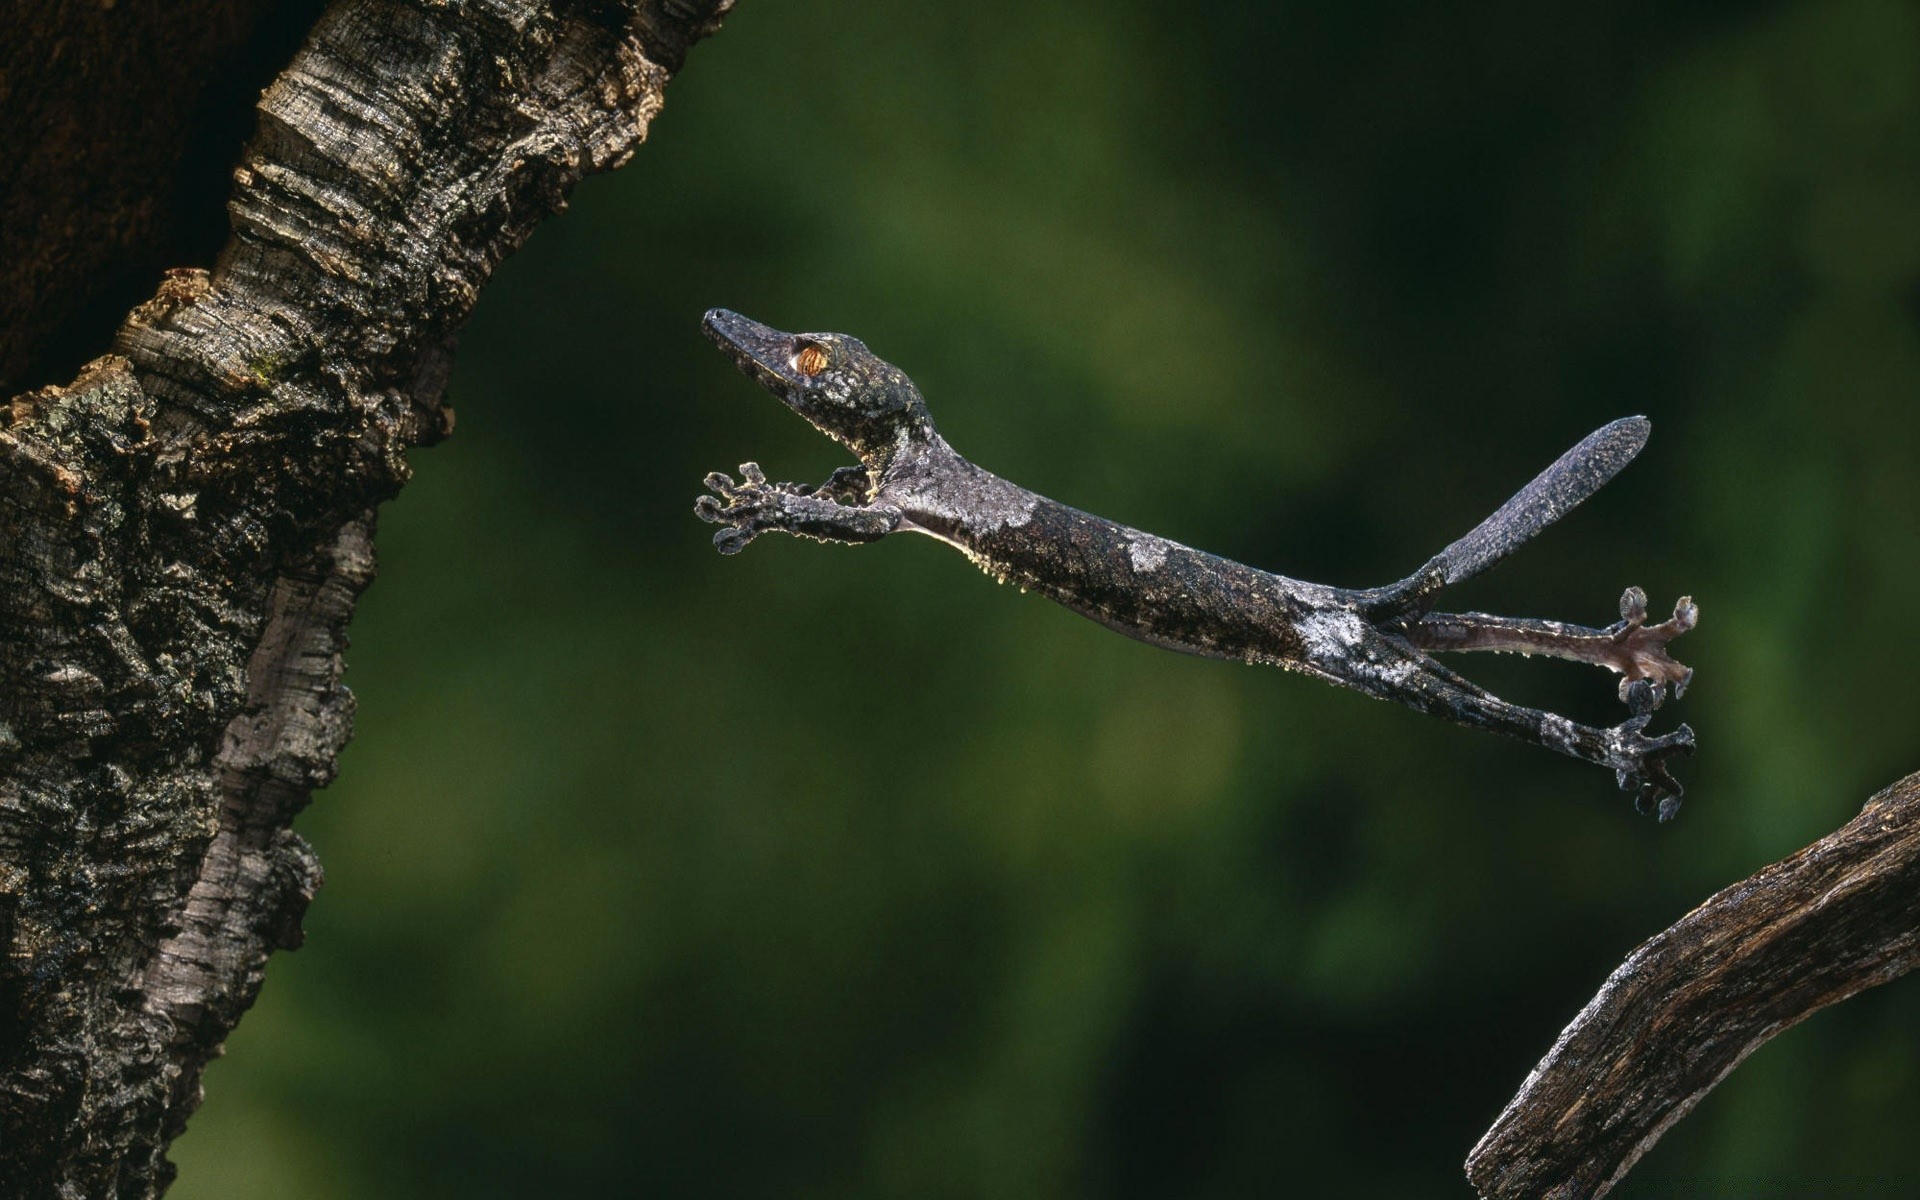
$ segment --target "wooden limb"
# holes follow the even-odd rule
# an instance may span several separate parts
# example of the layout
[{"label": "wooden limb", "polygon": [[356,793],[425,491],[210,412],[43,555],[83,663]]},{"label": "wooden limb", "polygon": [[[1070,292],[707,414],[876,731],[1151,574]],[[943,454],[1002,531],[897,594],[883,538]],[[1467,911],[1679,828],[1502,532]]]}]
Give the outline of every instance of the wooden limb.
[{"label": "wooden limb", "polygon": [[172,1181],[165,1151],[199,1101],[201,1072],[255,996],[270,953],[299,942],[299,922],[321,876],[313,852],[289,827],[311,791],[329,781],[350,728],[351,697],[340,682],[347,621],[372,572],[372,512],[406,480],[408,448],[443,437],[452,416],[441,400],[456,333],[492,272],[587,174],[620,166],[639,144],[690,44],[715,29],[730,0],[339,0],[259,104],[259,131],[233,172],[232,236],[212,271],[178,270],[121,327],[114,349],[73,381],[0,404],[0,974],[0,1196],[150,1198]]},{"label": "wooden limb", "polygon": [[1468,1158],[1466,1173],[1481,1196],[1494,1200],[1583,1200],[1604,1195],[1666,1131],[1759,1045],[1816,1011],[1920,966],[1920,772],[1875,795],[1856,818],[1837,831],[1716,895],[1633,952],[1569,1026]]}]

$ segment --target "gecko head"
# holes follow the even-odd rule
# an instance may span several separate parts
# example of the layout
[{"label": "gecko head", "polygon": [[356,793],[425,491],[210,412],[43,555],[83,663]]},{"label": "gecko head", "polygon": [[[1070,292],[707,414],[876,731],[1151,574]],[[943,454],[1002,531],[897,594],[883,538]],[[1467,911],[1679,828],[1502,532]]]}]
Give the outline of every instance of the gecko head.
[{"label": "gecko head", "polygon": [[737,367],[826,434],[846,446],[870,465],[875,458],[887,458],[904,444],[931,438],[935,432],[924,401],[906,373],[872,353],[860,340],[839,333],[784,333],[722,308],[706,312],[702,325],[707,336],[733,359]]}]

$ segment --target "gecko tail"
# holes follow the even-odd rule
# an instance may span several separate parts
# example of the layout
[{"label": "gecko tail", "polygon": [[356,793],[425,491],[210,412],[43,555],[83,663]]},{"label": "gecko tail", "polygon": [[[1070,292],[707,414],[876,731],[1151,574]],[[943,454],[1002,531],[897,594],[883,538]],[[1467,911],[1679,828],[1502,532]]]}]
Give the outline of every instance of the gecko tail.
[{"label": "gecko tail", "polygon": [[1371,607],[1383,614],[1405,615],[1423,612],[1441,588],[1469,579],[1491,568],[1602,488],[1644,448],[1651,431],[1651,422],[1642,415],[1614,420],[1581,440],[1463,537],[1448,545],[1408,578],[1375,591]]},{"label": "gecko tail", "polygon": [[1593,432],[1565,453],[1480,524],[1436,555],[1416,575],[1438,574],[1447,586],[1483,573],[1595,493],[1637,456],[1647,443],[1652,424],[1644,415],[1618,419]]}]

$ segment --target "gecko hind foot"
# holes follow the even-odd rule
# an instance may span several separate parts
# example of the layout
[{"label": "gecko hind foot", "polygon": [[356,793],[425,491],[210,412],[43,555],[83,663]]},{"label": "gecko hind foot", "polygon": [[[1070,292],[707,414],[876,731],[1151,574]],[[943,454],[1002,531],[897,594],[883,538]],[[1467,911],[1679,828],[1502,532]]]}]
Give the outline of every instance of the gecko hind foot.
[{"label": "gecko hind foot", "polygon": [[1608,730],[1609,749],[1616,760],[1616,779],[1621,789],[1635,793],[1635,810],[1644,813],[1652,807],[1661,823],[1669,821],[1678,813],[1684,790],[1668,769],[1667,760],[1675,756],[1694,754],[1696,746],[1694,733],[1687,724],[1654,738],[1643,734],[1665,691],[1664,685],[1646,678],[1633,680],[1622,689],[1631,714],[1628,720]]},{"label": "gecko hind foot", "polygon": [[1631,705],[1628,692],[1643,682],[1653,684],[1652,708],[1657,708],[1665,697],[1669,685],[1675,700],[1683,697],[1694,672],[1672,658],[1667,648],[1669,642],[1696,627],[1700,610],[1690,595],[1679,598],[1669,619],[1654,625],[1646,625],[1647,598],[1643,588],[1627,587],[1620,600],[1621,620],[1603,631],[1617,649],[1622,662],[1614,668],[1623,672],[1619,685],[1620,698]]}]

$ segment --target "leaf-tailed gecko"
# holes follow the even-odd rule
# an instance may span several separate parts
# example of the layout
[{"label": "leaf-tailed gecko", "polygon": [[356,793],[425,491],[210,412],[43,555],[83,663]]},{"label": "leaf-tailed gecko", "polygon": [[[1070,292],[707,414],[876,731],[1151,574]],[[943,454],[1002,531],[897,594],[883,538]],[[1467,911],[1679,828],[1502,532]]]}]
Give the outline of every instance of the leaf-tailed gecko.
[{"label": "leaf-tailed gecko", "polygon": [[[1642,416],[1614,420],[1568,451],[1487,519],[1405,579],[1385,587],[1353,590],[1308,583],[1249,567],[1068,507],[1002,479],[959,456],[937,432],[921,394],[907,375],[846,334],[781,332],[724,309],[707,312],[702,328],[742,371],[861,460],[817,486],[769,482],[756,463],[741,464],[742,482],[714,472],[695,508],[702,519],[725,526],[713,538],[722,554],[735,554],[763,532],[780,531],[829,542],[864,543],[904,530],[928,535],[954,546],[994,578],[1019,584],[1131,637],[1185,653],[1280,666],[1468,726],[1489,729],[1612,769],[1643,811],[1652,805],[1663,822],[1676,814],[1682,792],[1667,761],[1695,747],[1688,725],[1656,737],[1643,732],[1669,687],[1678,698],[1693,673],[1669,656],[1666,643],[1695,625],[1698,607],[1684,596],[1667,621],[1647,625],[1645,593],[1630,587],[1620,600],[1621,622],[1603,629],[1542,620],[1430,611],[1439,590],[1488,569],[1597,490],[1640,451],[1651,427]],[[1630,717],[1609,729],[1583,725],[1564,717],[1504,701],[1436,662],[1430,652],[1478,650],[1539,654],[1592,663],[1616,672]]]}]

